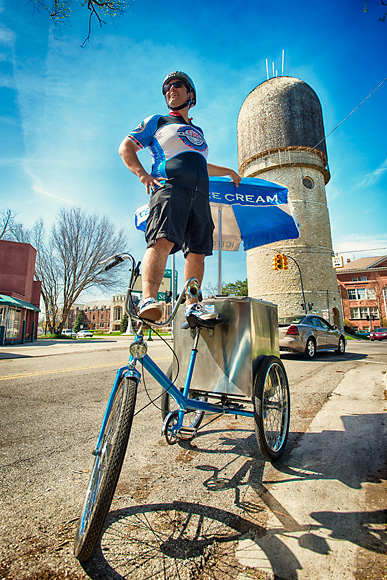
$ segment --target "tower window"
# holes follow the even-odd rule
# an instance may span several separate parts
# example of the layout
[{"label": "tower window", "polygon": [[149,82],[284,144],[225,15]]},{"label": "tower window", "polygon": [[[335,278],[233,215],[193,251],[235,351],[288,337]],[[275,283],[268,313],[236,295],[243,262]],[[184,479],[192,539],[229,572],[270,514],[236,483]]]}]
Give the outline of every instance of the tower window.
[{"label": "tower window", "polygon": [[302,184],[303,184],[305,188],[309,189],[313,189],[315,184],[314,183],[313,179],[310,177],[304,177],[302,180]]}]

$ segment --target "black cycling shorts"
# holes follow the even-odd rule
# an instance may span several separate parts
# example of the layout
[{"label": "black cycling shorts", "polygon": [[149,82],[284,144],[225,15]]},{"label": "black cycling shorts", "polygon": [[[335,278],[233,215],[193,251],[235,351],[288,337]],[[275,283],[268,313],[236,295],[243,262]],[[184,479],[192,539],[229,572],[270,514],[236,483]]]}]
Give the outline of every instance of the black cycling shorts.
[{"label": "black cycling shorts", "polygon": [[158,238],[165,238],[174,244],[171,253],[182,250],[185,256],[190,253],[212,255],[214,225],[212,220],[208,196],[197,191],[176,186],[166,186],[152,193],[150,201],[150,211],[147,223],[145,236],[148,247],[152,246]]}]

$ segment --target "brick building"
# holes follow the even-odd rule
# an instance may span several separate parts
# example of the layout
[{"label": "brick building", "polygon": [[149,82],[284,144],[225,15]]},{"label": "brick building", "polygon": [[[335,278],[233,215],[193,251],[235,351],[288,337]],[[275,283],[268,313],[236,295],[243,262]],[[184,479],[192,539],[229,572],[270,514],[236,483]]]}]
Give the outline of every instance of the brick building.
[{"label": "brick building", "polygon": [[82,324],[84,329],[97,330],[103,332],[110,332],[110,305],[105,301],[95,301],[84,304],[79,304],[72,307],[70,311],[67,323],[68,328],[73,329],[78,315],[81,311],[83,318]]},{"label": "brick building", "polygon": [[[113,297],[97,301],[80,304],[74,304],[70,311],[67,323],[68,329],[73,329],[78,315],[81,312],[83,316],[83,328],[105,332],[119,332],[121,328],[121,321],[125,314],[125,309],[126,293],[122,293],[111,296]],[[171,305],[165,303],[165,292],[172,289],[172,270],[167,269],[159,289],[158,297],[158,301],[164,304],[164,313],[161,319],[162,323],[171,315]],[[142,288],[141,277],[140,275],[134,286],[132,293],[132,298],[135,304],[140,300],[142,293]],[[132,333],[135,329],[130,319],[128,321],[128,331]],[[175,283],[177,288],[177,271],[175,277]]]},{"label": "brick building", "polygon": [[27,340],[36,340],[37,334],[41,287],[41,282],[34,280],[36,250],[29,244],[0,240],[0,344],[23,342]]},{"label": "brick building", "polygon": [[387,326],[387,315],[386,311],[387,295],[387,256],[361,258],[353,261],[348,260],[346,264],[336,270],[345,321],[355,330],[368,332],[372,329]]},{"label": "brick building", "polygon": [[116,331],[120,331],[121,321],[124,315],[125,311],[125,306],[126,294],[121,294],[119,295],[115,295],[112,297],[111,310],[111,314],[110,318],[111,322],[111,326],[110,331],[112,332]]}]

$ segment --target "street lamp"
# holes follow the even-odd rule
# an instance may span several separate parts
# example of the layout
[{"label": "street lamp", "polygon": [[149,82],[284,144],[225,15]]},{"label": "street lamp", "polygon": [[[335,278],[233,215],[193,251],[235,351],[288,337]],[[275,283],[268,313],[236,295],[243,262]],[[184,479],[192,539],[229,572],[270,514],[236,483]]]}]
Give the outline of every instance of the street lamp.
[{"label": "street lamp", "polygon": [[283,266],[284,264],[286,270],[288,266],[287,261],[289,259],[290,259],[295,263],[298,269],[300,278],[300,282],[302,294],[302,301],[303,299],[302,307],[304,310],[306,314],[307,312],[307,306],[304,291],[302,276],[301,270],[299,265],[297,261],[291,256],[282,254]]}]

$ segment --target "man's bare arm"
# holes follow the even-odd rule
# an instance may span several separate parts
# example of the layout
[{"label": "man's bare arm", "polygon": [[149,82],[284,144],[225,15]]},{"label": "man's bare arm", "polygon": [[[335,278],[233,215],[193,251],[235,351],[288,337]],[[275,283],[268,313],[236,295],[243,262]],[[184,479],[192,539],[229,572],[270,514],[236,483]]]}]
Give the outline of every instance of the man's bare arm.
[{"label": "man's bare arm", "polygon": [[130,139],[126,137],[121,143],[119,147],[119,153],[128,169],[139,178],[139,179],[146,187],[147,194],[149,194],[151,190],[163,186],[160,182],[150,174],[146,172],[143,166],[139,160],[137,154],[138,149],[134,143]]},{"label": "man's bare arm", "polygon": [[240,175],[230,168],[207,163],[208,172],[209,176],[213,177],[224,176],[230,176],[231,180],[236,184],[237,188],[241,180]]}]

